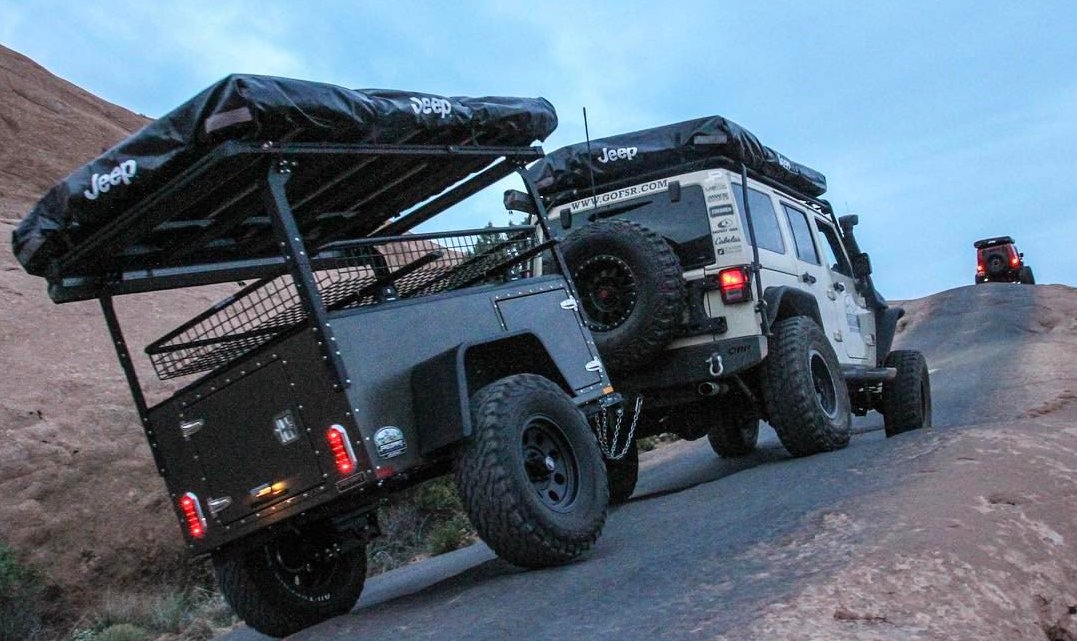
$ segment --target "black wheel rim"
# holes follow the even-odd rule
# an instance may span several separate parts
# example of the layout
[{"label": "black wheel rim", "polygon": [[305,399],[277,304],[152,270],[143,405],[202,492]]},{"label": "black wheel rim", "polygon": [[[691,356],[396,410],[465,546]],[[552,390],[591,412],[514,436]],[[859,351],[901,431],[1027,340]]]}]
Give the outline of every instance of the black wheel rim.
[{"label": "black wheel rim", "polygon": [[554,511],[565,512],[569,510],[577,497],[579,485],[579,474],[578,465],[572,449],[559,426],[549,418],[540,416],[530,418],[523,431],[521,441],[525,471],[537,496],[542,504]]},{"label": "black wheel rim", "polygon": [[324,595],[332,591],[336,583],[338,574],[343,571],[340,564],[334,562],[335,558],[328,545],[320,545],[315,541],[304,538],[298,535],[286,535],[265,546],[266,560],[275,577],[285,590],[304,600],[317,601],[323,599]]},{"label": "black wheel rim", "polygon": [[837,413],[837,395],[834,380],[826,360],[820,352],[813,350],[809,354],[809,360],[811,376],[817,403],[826,415],[833,418]]},{"label": "black wheel rim", "polygon": [[639,290],[636,278],[631,268],[624,260],[612,255],[597,255],[589,258],[573,272],[573,278],[581,295],[584,310],[590,329],[597,331],[609,331],[623,324],[635,308],[638,298]]}]

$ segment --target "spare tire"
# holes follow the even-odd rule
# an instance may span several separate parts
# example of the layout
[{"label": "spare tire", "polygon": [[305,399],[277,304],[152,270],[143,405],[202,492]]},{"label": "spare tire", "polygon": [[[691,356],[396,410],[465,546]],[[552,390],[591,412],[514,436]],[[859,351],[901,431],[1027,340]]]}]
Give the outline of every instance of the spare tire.
[{"label": "spare tire", "polygon": [[597,347],[610,371],[625,372],[644,365],[665,348],[673,338],[685,308],[685,285],[680,264],[674,252],[660,235],[639,224],[623,220],[609,219],[589,224],[567,238],[562,246],[563,254],[580,297],[583,316],[593,335]]}]

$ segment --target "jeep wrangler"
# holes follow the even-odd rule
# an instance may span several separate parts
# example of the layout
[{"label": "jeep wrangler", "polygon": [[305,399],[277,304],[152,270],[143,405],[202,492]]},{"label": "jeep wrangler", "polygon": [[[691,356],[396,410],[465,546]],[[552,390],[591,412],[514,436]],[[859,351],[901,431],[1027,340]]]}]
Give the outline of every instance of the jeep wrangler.
[{"label": "jeep wrangler", "polygon": [[[859,249],[853,233],[857,216],[835,217],[831,205],[818,197],[826,190],[824,176],[762,145],[752,134],[726,119],[715,116],[559,148],[529,170],[540,191],[580,297],[584,316],[620,393],[635,399],[636,418],[620,432],[624,439],[671,431],[688,440],[707,436],[714,451],[723,458],[747,455],[756,446],[760,420],[769,422],[790,454],[803,456],[844,447],[849,442],[851,415],[881,411],[888,437],[931,424],[931,400],[928,367],[919,351],[890,350],[902,309],[889,306],[873,285],[869,257]],[[630,442],[615,444],[625,457],[607,461],[612,501],[626,501],[636,484],[636,452]]]},{"label": "jeep wrangler", "polygon": [[974,247],[977,251],[976,273],[974,280],[975,284],[990,282],[1005,282],[1027,284],[1035,284],[1034,276],[1031,268],[1023,262],[1023,253],[1018,252],[1012,238],[1007,236],[979,240],[974,242]]},{"label": "jeep wrangler", "polygon": [[[618,401],[566,278],[538,273],[540,260],[563,263],[540,205],[534,225],[431,233],[406,233],[460,201],[542,157],[542,148],[527,146],[552,132],[557,116],[545,99],[447,98],[377,90],[354,91],[323,84],[255,76],[231,76],[108,151],[54,188],[23,220],[13,238],[14,251],[28,271],[45,277],[56,303],[98,298],[159,471],[191,554],[211,557],[223,594],[240,617],[259,632],[281,637],[352,608],[365,584],[365,544],[378,533],[376,508],[387,495],[452,471],[465,508],[481,538],[504,559],[527,568],[566,563],[590,549],[602,531],[609,499],[602,452],[586,417]],[[145,347],[156,376],[189,383],[151,407],[112,302],[120,295],[242,280],[250,283]],[[539,194],[525,177],[533,203]]]}]

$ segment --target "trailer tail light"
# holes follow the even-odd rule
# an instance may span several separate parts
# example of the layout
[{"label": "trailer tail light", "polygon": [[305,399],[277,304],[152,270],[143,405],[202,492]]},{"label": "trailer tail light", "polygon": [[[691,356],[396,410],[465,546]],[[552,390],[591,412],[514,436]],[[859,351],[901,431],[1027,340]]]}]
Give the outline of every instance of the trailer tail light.
[{"label": "trailer tail light", "polygon": [[206,521],[204,516],[197,496],[190,492],[188,492],[179,498],[179,506],[184,518],[188,533],[193,538],[198,539],[204,537],[206,530]]},{"label": "trailer tail light", "polygon": [[342,476],[348,476],[356,471],[356,458],[345,428],[340,425],[332,425],[326,432],[327,441],[337,469]]},{"label": "trailer tail light", "polygon": [[720,271],[717,276],[718,285],[723,303],[736,303],[745,302],[751,299],[749,274],[744,267],[735,267]]}]

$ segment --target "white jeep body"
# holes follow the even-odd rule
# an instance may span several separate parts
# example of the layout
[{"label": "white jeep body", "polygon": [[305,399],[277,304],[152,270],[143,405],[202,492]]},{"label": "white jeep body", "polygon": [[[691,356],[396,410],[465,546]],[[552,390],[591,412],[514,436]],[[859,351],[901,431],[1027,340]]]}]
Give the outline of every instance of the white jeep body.
[{"label": "white jeep body", "polygon": [[[842,365],[876,366],[876,318],[857,289],[836,222],[813,203],[749,178],[749,203],[758,249],[759,277],[762,292],[778,286],[804,291],[817,301],[821,324]],[[661,234],[673,245],[669,229],[676,228],[689,235],[698,234],[693,241],[698,248],[704,230],[708,230],[711,255],[697,250],[698,259],[687,265],[683,275],[688,284],[712,282],[723,268],[752,265],[753,251],[742,194],[741,175],[725,169],[709,169],[642,182],[557,206],[549,213],[553,235],[565,234],[587,223],[589,214],[639,202],[669,192],[673,183],[680,184],[678,203],[653,209],[653,215],[639,209],[612,216],[628,218]],[[717,287],[705,289],[702,308],[709,319],[725,318],[724,330],[677,338],[668,346],[667,351],[753,336],[758,338],[759,361],[766,357],[767,341],[763,333],[762,310],[753,284],[751,301],[725,304]],[[566,231],[559,222],[564,212],[571,212],[573,226]],[[693,190],[702,191],[702,198],[689,198]]]}]

